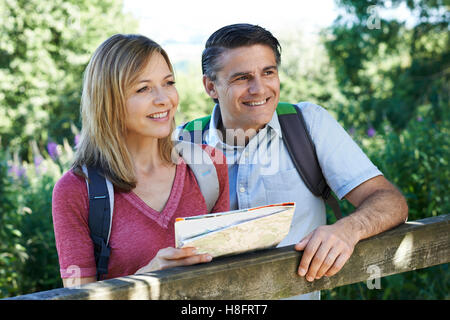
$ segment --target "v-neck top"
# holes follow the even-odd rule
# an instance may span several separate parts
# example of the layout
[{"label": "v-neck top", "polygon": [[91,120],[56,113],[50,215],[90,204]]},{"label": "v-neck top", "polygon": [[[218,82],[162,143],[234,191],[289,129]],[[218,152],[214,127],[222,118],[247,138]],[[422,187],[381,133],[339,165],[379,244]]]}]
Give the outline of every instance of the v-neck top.
[{"label": "v-neck top", "polygon": [[[149,206],[133,192],[114,192],[114,214],[112,224],[110,240],[111,253],[108,266],[108,274],[103,278],[108,279],[133,274],[139,269],[149,263],[160,249],[175,246],[174,225],[175,219],[179,217],[195,216],[208,213],[206,204],[193,173],[181,158],[176,167],[176,173],[170,194],[167,203],[160,213]],[[90,277],[96,275],[95,259],[93,253],[93,244],[89,234],[88,219],[88,198],[85,180],[71,171],[67,171],[56,184],[53,191],[52,210],[56,245],[59,258],[61,278],[73,277],[75,272],[78,277]],[[202,146],[210,155],[216,168],[219,179],[219,197],[211,212],[221,212],[229,210],[229,192],[227,166],[224,155],[218,150],[208,146]]]}]

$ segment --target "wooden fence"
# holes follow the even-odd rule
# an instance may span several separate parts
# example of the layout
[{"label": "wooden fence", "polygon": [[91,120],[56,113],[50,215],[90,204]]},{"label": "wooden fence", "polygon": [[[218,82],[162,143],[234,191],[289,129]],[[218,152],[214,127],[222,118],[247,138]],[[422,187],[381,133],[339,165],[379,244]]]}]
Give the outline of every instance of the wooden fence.
[{"label": "wooden fence", "polygon": [[266,250],[229,257],[219,258],[207,264],[163,270],[141,275],[128,276],[84,285],[77,288],[62,288],[14,297],[9,299],[108,299],[232,299],[278,299],[323,289],[327,289],[363,281],[375,284],[376,278],[450,262],[450,214],[405,223],[395,228],[358,243],[351,257],[339,273],[331,277],[324,277],[311,283],[296,274],[302,253],[294,250],[292,246]]}]

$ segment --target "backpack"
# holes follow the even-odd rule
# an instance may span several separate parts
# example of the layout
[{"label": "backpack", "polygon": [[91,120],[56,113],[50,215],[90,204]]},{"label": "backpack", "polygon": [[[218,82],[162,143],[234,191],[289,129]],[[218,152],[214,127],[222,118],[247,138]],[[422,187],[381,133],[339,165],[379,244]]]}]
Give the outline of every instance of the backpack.
[{"label": "backpack", "polygon": [[[301,110],[295,105],[289,103],[281,102],[277,105],[276,110],[281,129],[283,134],[282,138],[286,146],[292,160],[297,170],[308,189],[316,196],[320,196],[329,205],[333,211],[336,219],[342,219],[342,214],[338,202],[327,183],[320,167],[314,145],[307,129]],[[194,143],[201,144],[206,144],[205,137],[205,133],[209,128],[211,119],[211,115],[188,122],[184,125],[179,132],[178,140],[189,140]]]},{"label": "backpack", "polygon": [[[114,207],[114,190],[113,185],[109,179],[105,178],[100,168],[93,166],[83,166],[82,170],[87,177],[86,182],[88,191],[89,203],[89,214],[88,223],[90,232],[90,236],[94,245],[94,255],[96,263],[97,273],[97,280],[101,280],[103,274],[107,274],[110,251],[109,241],[110,237]],[[176,150],[193,172],[206,203],[209,214],[219,197],[219,182],[216,169],[209,155],[198,145],[189,142],[177,141],[174,146]]]}]

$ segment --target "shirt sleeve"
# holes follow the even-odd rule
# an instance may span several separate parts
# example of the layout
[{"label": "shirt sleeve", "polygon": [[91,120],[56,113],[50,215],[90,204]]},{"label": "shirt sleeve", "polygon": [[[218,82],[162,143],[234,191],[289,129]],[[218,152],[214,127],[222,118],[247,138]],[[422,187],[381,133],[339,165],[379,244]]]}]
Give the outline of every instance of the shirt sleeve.
[{"label": "shirt sleeve", "polygon": [[353,189],[362,183],[374,177],[382,174],[340,124],[323,108],[317,105],[310,103],[300,103],[298,106],[300,107],[315,147],[319,162],[327,183],[335,193],[340,200]]},{"label": "shirt sleeve", "polygon": [[210,156],[216,168],[217,173],[219,181],[219,196],[217,201],[215,205],[211,211],[211,213],[218,212],[225,212],[230,210],[229,187],[228,172],[228,168],[225,155],[220,150],[208,145],[202,145],[202,147]]},{"label": "shirt sleeve", "polygon": [[53,190],[52,203],[52,214],[54,227],[56,246],[59,259],[61,278],[82,277],[90,277],[96,275],[96,267],[93,249],[93,244],[90,235],[88,223],[88,204],[87,187],[83,178],[77,176],[70,170],[57,182]]}]

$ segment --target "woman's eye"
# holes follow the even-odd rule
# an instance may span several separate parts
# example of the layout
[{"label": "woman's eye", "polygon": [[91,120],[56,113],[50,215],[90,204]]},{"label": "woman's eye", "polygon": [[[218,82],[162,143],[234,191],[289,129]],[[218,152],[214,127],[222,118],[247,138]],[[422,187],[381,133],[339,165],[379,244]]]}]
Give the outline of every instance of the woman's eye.
[{"label": "woman's eye", "polygon": [[168,81],[167,84],[168,86],[172,86],[175,85],[175,81]]},{"label": "woman's eye", "polygon": [[141,93],[146,91],[150,88],[147,86],[145,86],[136,91],[139,93]]}]

